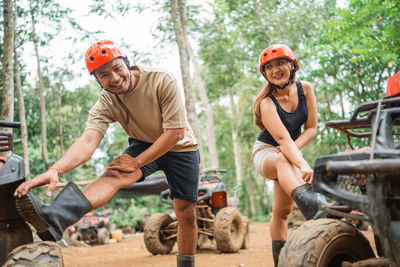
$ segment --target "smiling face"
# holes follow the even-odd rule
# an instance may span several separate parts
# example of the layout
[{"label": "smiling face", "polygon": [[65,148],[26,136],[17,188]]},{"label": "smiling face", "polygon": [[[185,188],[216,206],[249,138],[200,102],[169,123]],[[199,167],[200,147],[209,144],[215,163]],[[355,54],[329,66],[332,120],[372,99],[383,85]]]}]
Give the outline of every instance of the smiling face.
[{"label": "smiling face", "polygon": [[285,84],[289,80],[291,71],[293,68],[293,64],[288,59],[284,58],[278,58],[269,61],[265,64],[264,71],[265,74],[269,82],[270,82],[279,86],[281,86]]},{"label": "smiling face", "polygon": [[130,87],[131,79],[130,71],[122,58],[116,58],[103,65],[96,69],[94,73],[96,77],[102,86],[106,89],[116,94],[121,94],[127,92]]}]

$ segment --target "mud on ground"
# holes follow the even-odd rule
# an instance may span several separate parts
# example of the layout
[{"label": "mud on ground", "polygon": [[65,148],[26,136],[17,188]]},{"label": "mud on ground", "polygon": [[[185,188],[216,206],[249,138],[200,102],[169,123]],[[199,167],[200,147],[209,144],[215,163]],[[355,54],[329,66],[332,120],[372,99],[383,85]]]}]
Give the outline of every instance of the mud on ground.
[{"label": "mud on ground", "polygon": [[[143,235],[131,234],[122,242],[116,244],[87,247],[71,247],[63,248],[64,263],[65,267],[90,267],[94,266],[99,267],[108,267],[112,266],[121,267],[130,267],[134,266],[147,267],[176,267],[176,255],[177,249],[176,245],[170,254],[153,256],[146,249],[143,239]],[[220,267],[224,266],[257,267],[268,267],[273,266],[273,262],[271,248],[271,241],[269,235],[269,223],[250,223],[250,241],[249,248],[233,254],[223,254],[209,246],[201,249],[197,251],[196,262],[196,267]],[[372,243],[373,237],[371,231],[363,232]]]}]

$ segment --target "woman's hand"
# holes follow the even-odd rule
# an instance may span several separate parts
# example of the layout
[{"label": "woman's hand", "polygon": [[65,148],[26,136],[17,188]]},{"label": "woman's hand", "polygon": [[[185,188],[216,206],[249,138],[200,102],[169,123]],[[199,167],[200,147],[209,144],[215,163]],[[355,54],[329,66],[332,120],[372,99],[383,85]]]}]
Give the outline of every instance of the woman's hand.
[{"label": "woman's hand", "polygon": [[277,146],[273,152],[278,153],[282,152],[281,151],[280,146]]},{"label": "woman's hand", "polygon": [[16,197],[20,198],[28,193],[28,191],[32,188],[33,188],[48,184],[47,191],[46,189],[46,194],[49,198],[50,197],[55,189],[57,184],[59,180],[58,172],[55,168],[51,168],[44,173],[37,176],[31,180],[24,182],[18,186],[14,193],[14,197]]},{"label": "woman's hand", "polygon": [[115,170],[128,173],[134,172],[140,168],[138,161],[133,157],[127,154],[123,154],[123,155],[118,156],[108,165],[107,170]]},{"label": "woman's hand", "polygon": [[312,184],[313,176],[313,171],[308,164],[306,165],[301,166],[300,170],[302,179],[307,183],[311,185]]}]

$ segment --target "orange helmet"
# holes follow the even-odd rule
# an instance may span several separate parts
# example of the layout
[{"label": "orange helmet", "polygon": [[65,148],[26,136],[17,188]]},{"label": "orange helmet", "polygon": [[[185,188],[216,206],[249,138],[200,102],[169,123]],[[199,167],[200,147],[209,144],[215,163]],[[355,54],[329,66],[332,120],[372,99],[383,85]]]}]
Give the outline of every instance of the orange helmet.
[{"label": "orange helmet", "polygon": [[103,40],[95,43],[90,46],[86,53],[85,58],[86,66],[90,74],[92,74],[94,70],[112,60],[113,59],[121,57],[126,58],[126,55],[122,51],[113,41],[107,40]]},{"label": "orange helmet", "polygon": [[259,69],[262,74],[263,74],[265,64],[270,61],[277,58],[281,58],[283,57],[288,59],[294,62],[295,67],[294,71],[296,71],[299,69],[299,65],[297,60],[293,52],[288,46],[281,44],[278,44],[267,47],[261,54],[259,60]]}]

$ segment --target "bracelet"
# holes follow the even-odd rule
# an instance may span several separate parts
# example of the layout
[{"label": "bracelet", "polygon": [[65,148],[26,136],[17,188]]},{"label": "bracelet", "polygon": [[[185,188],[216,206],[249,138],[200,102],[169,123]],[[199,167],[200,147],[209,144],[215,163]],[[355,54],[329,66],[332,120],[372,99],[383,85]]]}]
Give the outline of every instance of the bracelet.
[{"label": "bracelet", "polygon": [[60,169],[58,167],[52,166],[47,170],[54,169],[57,171],[58,176],[62,175],[63,174],[65,173]]}]

